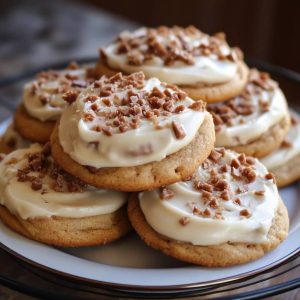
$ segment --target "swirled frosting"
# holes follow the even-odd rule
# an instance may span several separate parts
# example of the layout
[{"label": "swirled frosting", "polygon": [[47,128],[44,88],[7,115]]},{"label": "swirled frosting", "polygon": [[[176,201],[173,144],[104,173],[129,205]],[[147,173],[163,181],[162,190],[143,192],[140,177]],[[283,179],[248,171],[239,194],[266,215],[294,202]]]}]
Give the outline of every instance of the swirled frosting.
[{"label": "swirled frosting", "polygon": [[279,167],[285,165],[289,161],[300,154],[300,130],[299,117],[292,116],[292,123],[286,138],[282,143],[281,146],[270,154],[260,159],[261,162],[271,171]]},{"label": "swirled frosting", "polygon": [[164,188],[140,193],[139,198],[140,207],[148,223],[155,231],[164,236],[178,241],[190,243],[194,245],[218,245],[229,242],[261,243],[265,242],[279,203],[279,194],[271,174],[267,170],[257,159],[248,158],[243,154],[238,155],[234,152],[217,147],[189,181],[175,183]]},{"label": "swirled frosting", "polygon": [[284,95],[281,90],[273,80],[271,80],[268,74],[252,69],[250,72],[249,81],[243,93],[239,96],[225,102],[220,103],[208,104],[206,109],[213,115],[216,132],[216,146],[232,147],[239,145],[244,145],[260,137],[261,135],[288,115],[287,103]]},{"label": "swirled frosting", "polygon": [[141,28],[133,32],[124,32],[120,34],[116,41],[105,48],[101,49],[102,61],[112,68],[118,70],[128,73],[128,74],[142,70],[148,78],[152,77],[156,77],[163,81],[175,84],[184,85],[192,85],[200,83],[209,84],[214,84],[226,82],[232,79],[236,74],[238,68],[237,63],[241,58],[240,51],[229,47],[225,39],[224,33],[220,33],[210,36],[200,31],[192,26],[186,28],[176,27],[169,28],[165,27],[151,28]]},{"label": "swirled frosting", "polygon": [[89,73],[89,68],[79,68],[77,65],[71,64],[69,68],[59,71],[55,70],[45,71],[38,74],[36,79],[28,83],[24,86],[23,97],[23,103],[29,115],[41,121],[50,121],[57,120],[61,115],[63,111],[67,106],[67,102],[63,99],[66,92],[70,91],[76,94],[88,85],[93,80],[88,77]]},{"label": "swirled frosting", "polygon": [[86,185],[70,175],[61,170],[52,160],[41,146],[37,144],[33,144],[29,149],[16,150],[5,157],[0,164],[0,204],[5,206],[11,212],[25,219],[40,217],[49,217],[56,216],[72,218],[78,218],[111,213],[119,209],[126,201],[126,194],[117,191],[97,189]]},{"label": "swirled frosting", "polygon": [[119,167],[134,166],[164,159],[168,155],[176,152],[191,142],[201,125],[207,113],[201,101],[195,102],[186,96],[186,94],[174,86],[167,85],[154,78],[145,80],[143,73],[135,73],[129,76],[122,76],[120,73],[110,78],[103,78],[91,85],[78,96],[76,102],[63,113],[59,126],[59,139],[64,151],[80,164],[98,168],[105,167]]}]

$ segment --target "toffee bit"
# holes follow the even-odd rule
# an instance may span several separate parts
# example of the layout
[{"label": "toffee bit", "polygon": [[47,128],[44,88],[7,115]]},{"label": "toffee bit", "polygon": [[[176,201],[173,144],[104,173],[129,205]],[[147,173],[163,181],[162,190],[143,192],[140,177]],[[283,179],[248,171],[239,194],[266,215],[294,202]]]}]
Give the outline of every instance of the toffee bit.
[{"label": "toffee bit", "polygon": [[241,202],[240,198],[237,198],[233,200],[233,203],[237,204],[237,205],[241,206]]},{"label": "toffee bit", "polygon": [[255,171],[251,168],[249,167],[245,167],[242,171],[242,175],[246,178],[249,183],[254,182],[256,179],[256,175]]},{"label": "toffee bit", "polygon": [[204,102],[203,102],[199,100],[200,101],[196,101],[192,103],[189,107],[191,109],[197,111],[203,111],[205,109],[205,105]]},{"label": "toffee bit", "polygon": [[39,178],[35,178],[31,183],[31,188],[36,191],[41,189],[42,187],[42,182]]},{"label": "toffee bit", "polygon": [[197,206],[193,206],[193,207],[192,211],[194,215],[201,215],[202,213],[202,212]]},{"label": "toffee bit", "polygon": [[208,158],[214,162],[215,162],[215,163],[219,161],[219,160],[222,156],[223,155],[215,150],[212,150]]},{"label": "toffee bit", "polygon": [[219,205],[216,199],[212,199],[209,203],[209,206],[214,209],[216,209],[220,206]]},{"label": "toffee bit", "polygon": [[239,161],[235,158],[231,160],[231,166],[236,169],[237,169],[241,166],[240,165]]},{"label": "toffee bit", "polygon": [[212,193],[204,190],[202,192],[202,197],[207,200],[211,200],[212,198]]},{"label": "toffee bit", "polygon": [[69,91],[68,91],[62,95],[62,99],[68,103],[70,104],[74,102],[76,100],[79,93],[76,91],[71,90]]},{"label": "toffee bit", "polygon": [[238,160],[241,161],[239,162],[243,164],[246,163],[246,155],[243,153],[239,155],[238,158]]},{"label": "toffee bit", "polygon": [[202,191],[212,192],[213,190],[213,186],[211,184],[205,183],[199,181],[195,181],[194,184],[194,188],[198,190],[204,190]]},{"label": "toffee bit", "polygon": [[265,193],[266,192],[262,190],[258,190],[253,193],[258,196],[263,196]]},{"label": "toffee bit", "polygon": [[227,181],[225,180],[221,179],[217,181],[214,187],[216,188],[214,189],[221,191],[225,190],[229,188],[229,185]]},{"label": "toffee bit", "polygon": [[166,188],[162,188],[160,192],[160,199],[163,200],[168,200],[174,197],[174,193],[171,189],[164,187]]},{"label": "toffee bit", "polygon": [[265,179],[269,180],[273,180],[273,182],[275,182],[275,178],[273,174],[269,172],[270,173],[268,173],[265,175]]},{"label": "toffee bit", "polygon": [[172,128],[176,138],[179,139],[183,139],[186,135],[186,134],[182,126],[182,125],[175,121],[172,121]]},{"label": "toffee bit", "polygon": [[225,164],[220,167],[220,171],[223,173],[225,173],[229,171],[229,166]]},{"label": "toffee bit", "polygon": [[180,218],[179,222],[182,226],[186,226],[190,221],[190,218],[188,217],[184,217]]},{"label": "toffee bit", "polygon": [[281,147],[284,148],[288,148],[292,147],[292,143],[288,142],[290,141],[284,140],[283,141],[281,144]]},{"label": "toffee bit", "polygon": [[227,201],[230,199],[229,191],[227,190],[225,190],[221,192],[220,197],[222,200]]},{"label": "toffee bit", "polygon": [[211,216],[211,213],[209,209],[207,208],[203,211],[202,215],[205,217],[207,217]]},{"label": "toffee bit", "polygon": [[240,211],[240,216],[246,217],[250,217],[251,216],[250,212],[246,209],[244,209]]},{"label": "toffee bit", "polygon": [[184,105],[180,105],[176,107],[174,111],[176,112],[174,113],[179,113],[185,110],[185,109]]}]

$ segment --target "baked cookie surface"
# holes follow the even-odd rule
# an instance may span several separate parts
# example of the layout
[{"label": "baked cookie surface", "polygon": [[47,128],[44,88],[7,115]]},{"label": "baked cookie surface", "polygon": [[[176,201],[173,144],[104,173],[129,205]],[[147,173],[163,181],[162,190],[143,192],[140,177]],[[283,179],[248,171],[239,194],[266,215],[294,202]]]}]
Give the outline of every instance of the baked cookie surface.
[{"label": "baked cookie surface", "polygon": [[211,267],[222,267],[249,262],[260,257],[277,246],[285,239],[288,233],[289,221],[287,211],[279,195],[273,177],[262,164],[252,158],[219,148],[214,151],[193,176],[190,180],[174,184],[158,190],[147,191],[132,195],[128,207],[129,218],[134,228],[143,240],[150,246],[178,259],[188,262]]}]

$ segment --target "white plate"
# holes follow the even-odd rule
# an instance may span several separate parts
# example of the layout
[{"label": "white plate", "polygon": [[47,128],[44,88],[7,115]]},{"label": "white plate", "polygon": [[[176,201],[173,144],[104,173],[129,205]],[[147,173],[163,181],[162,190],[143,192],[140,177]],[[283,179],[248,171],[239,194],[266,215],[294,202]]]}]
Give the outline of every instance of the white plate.
[{"label": "white plate", "polygon": [[[282,263],[300,250],[300,207],[298,185],[296,184],[280,190],[281,195],[288,209],[290,218],[290,232],[288,238],[277,248],[256,261],[238,266],[223,268],[207,268],[188,265],[168,257],[148,247],[133,233],[122,240],[109,245],[74,249],[61,249],[48,246],[28,239],[12,231],[0,222],[0,246],[20,258],[50,272],[58,273],[68,277],[79,279],[85,282],[92,282],[104,287],[113,287],[117,289],[130,290],[173,291],[181,289],[195,288],[233,281],[257,274]],[[7,123],[0,126],[0,132],[7,125]]]}]

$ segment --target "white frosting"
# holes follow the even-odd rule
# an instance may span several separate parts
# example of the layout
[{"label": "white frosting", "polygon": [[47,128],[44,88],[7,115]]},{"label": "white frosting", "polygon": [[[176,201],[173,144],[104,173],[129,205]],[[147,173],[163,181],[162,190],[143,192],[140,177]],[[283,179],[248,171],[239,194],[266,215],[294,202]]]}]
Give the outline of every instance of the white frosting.
[{"label": "white frosting", "polygon": [[286,140],[290,143],[290,147],[281,147],[274,151],[270,154],[260,159],[263,164],[271,171],[279,167],[284,165],[295,157],[300,154],[300,124],[298,123],[296,124],[291,126],[287,135]]},{"label": "white frosting", "polygon": [[[65,75],[77,76],[76,80],[86,80],[86,69],[80,67],[80,69],[56,71],[49,71],[57,73],[57,76],[51,77],[48,79],[43,79],[41,80],[37,79],[32,81],[28,83],[24,86],[23,99],[23,103],[29,115],[41,121],[51,121],[59,119],[63,111],[67,105],[67,101],[64,101],[62,97],[66,90],[66,89],[75,89],[72,86],[72,80],[68,80]],[[41,101],[41,97],[45,97],[48,98],[48,102],[44,105]],[[32,91],[32,87],[34,85],[37,87],[34,93]]]},{"label": "white frosting", "polygon": [[[189,65],[179,61],[176,61],[172,66],[165,66],[163,61],[158,55],[141,66],[128,65],[127,54],[117,54],[117,43],[113,43],[103,49],[103,50],[107,57],[106,63],[113,69],[120,70],[129,74],[135,72],[142,70],[148,78],[152,77],[156,77],[163,81],[170,83],[182,85],[192,85],[198,83],[214,84],[226,82],[232,79],[236,75],[237,69],[237,63],[231,61],[218,59],[216,55],[212,54],[208,56],[194,56],[195,64]],[[185,41],[194,47],[197,47],[201,44],[207,45],[209,42],[209,36],[204,34],[200,39],[197,35],[185,35]],[[124,32],[123,35],[131,37],[140,37],[144,42],[141,47],[146,47],[146,28],[142,28],[131,33],[129,32]],[[175,39],[172,33],[166,36],[158,35],[158,39],[163,45]],[[230,48],[225,41],[221,48],[222,54],[225,56],[230,53]]]},{"label": "white frosting", "polygon": [[[146,191],[139,194],[139,200],[140,206],[147,221],[155,231],[169,238],[179,241],[186,242],[196,245],[219,245],[223,243],[230,242],[261,243],[265,242],[278,206],[279,196],[277,188],[273,181],[263,178],[267,172],[266,168],[259,161],[255,160],[255,168],[258,176],[254,182],[248,184],[249,190],[238,195],[234,195],[237,188],[245,184],[245,182],[234,180],[230,173],[223,173],[223,176],[229,184],[230,188],[230,201],[218,200],[219,208],[214,211],[199,191],[194,188],[192,181],[180,182],[167,187],[174,192],[174,197],[166,200],[161,200],[159,190]],[[210,168],[205,170],[201,166],[196,174],[200,181],[206,182],[210,176]],[[224,158],[219,161],[218,166],[224,163],[230,164],[230,160],[238,156],[235,153],[227,150]],[[196,215],[192,212],[194,205],[202,211],[208,208],[212,213],[211,217],[204,217],[201,215]],[[240,215],[240,210],[246,209],[251,213],[250,217],[244,217]],[[178,221],[185,216],[190,221],[184,226]],[[215,211],[220,211],[224,219],[219,219],[213,216]],[[264,191],[264,196],[259,196],[255,195],[253,191]],[[241,205],[235,204],[232,200],[239,197]],[[221,192],[213,192],[216,198],[216,194]]]},{"label": "white frosting", "polygon": [[[102,117],[96,118],[91,122],[85,122],[83,117],[86,112],[91,112],[91,102],[85,102],[86,96],[91,95],[99,95],[99,91],[92,86],[90,86],[78,96],[76,103],[65,110],[60,121],[59,130],[59,139],[64,151],[70,155],[72,159],[82,165],[92,166],[97,168],[106,167],[123,167],[140,165],[155,161],[158,161],[188,145],[195,136],[203,121],[207,112],[196,111],[187,107],[195,101],[187,97],[182,101],[177,101],[175,106],[184,105],[186,106],[185,110],[177,114],[175,113],[168,116],[159,116],[157,120],[162,129],[156,129],[152,122],[145,118],[141,119],[140,126],[136,129],[131,129],[123,133],[119,132],[118,127],[114,129],[112,136],[108,136],[103,133],[91,129],[97,125],[103,126],[105,122]],[[98,97],[95,103],[100,107],[100,111],[117,111],[115,106],[108,107],[103,104],[101,99],[108,98],[112,101],[118,101],[127,94],[127,89],[122,89],[109,97]],[[143,91],[151,91],[154,86],[163,91],[165,88],[158,79],[153,78],[146,81]],[[170,125],[174,121],[179,122],[187,135],[181,139],[177,139]]]},{"label": "white frosting", "polygon": [[51,187],[53,180],[47,174],[43,181],[43,190],[45,193],[40,190],[36,191],[32,189],[29,182],[20,182],[16,176],[18,169],[21,169],[26,163],[28,154],[37,152],[41,150],[41,146],[34,144],[30,149],[17,150],[7,155],[0,164],[0,203],[13,213],[24,219],[40,217],[47,217],[56,216],[74,218],[78,218],[106,214],[114,212],[126,203],[126,194],[118,191],[96,189],[92,187],[88,187],[86,191],[82,192],[56,192]]},{"label": "white frosting", "polygon": [[[274,125],[282,120],[288,113],[287,103],[284,95],[281,90],[278,88],[273,91],[263,91],[258,95],[251,95],[251,100],[256,110],[251,114],[247,116],[240,116],[245,120],[241,125],[238,118],[233,119],[233,126],[222,125],[219,131],[216,132],[216,146],[231,147],[239,145],[244,145],[258,138]],[[261,112],[259,108],[259,99],[269,103],[269,110],[265,112]]]},{"label": "white frosting", "polygon": [[31,143],[31,142],[23,138],[14,128],[13,124],[11,123],[6,130],[1,139],[2,139],[2,142],[6,144],[9,147],[14,150],[17,149],[27,148]]}]

